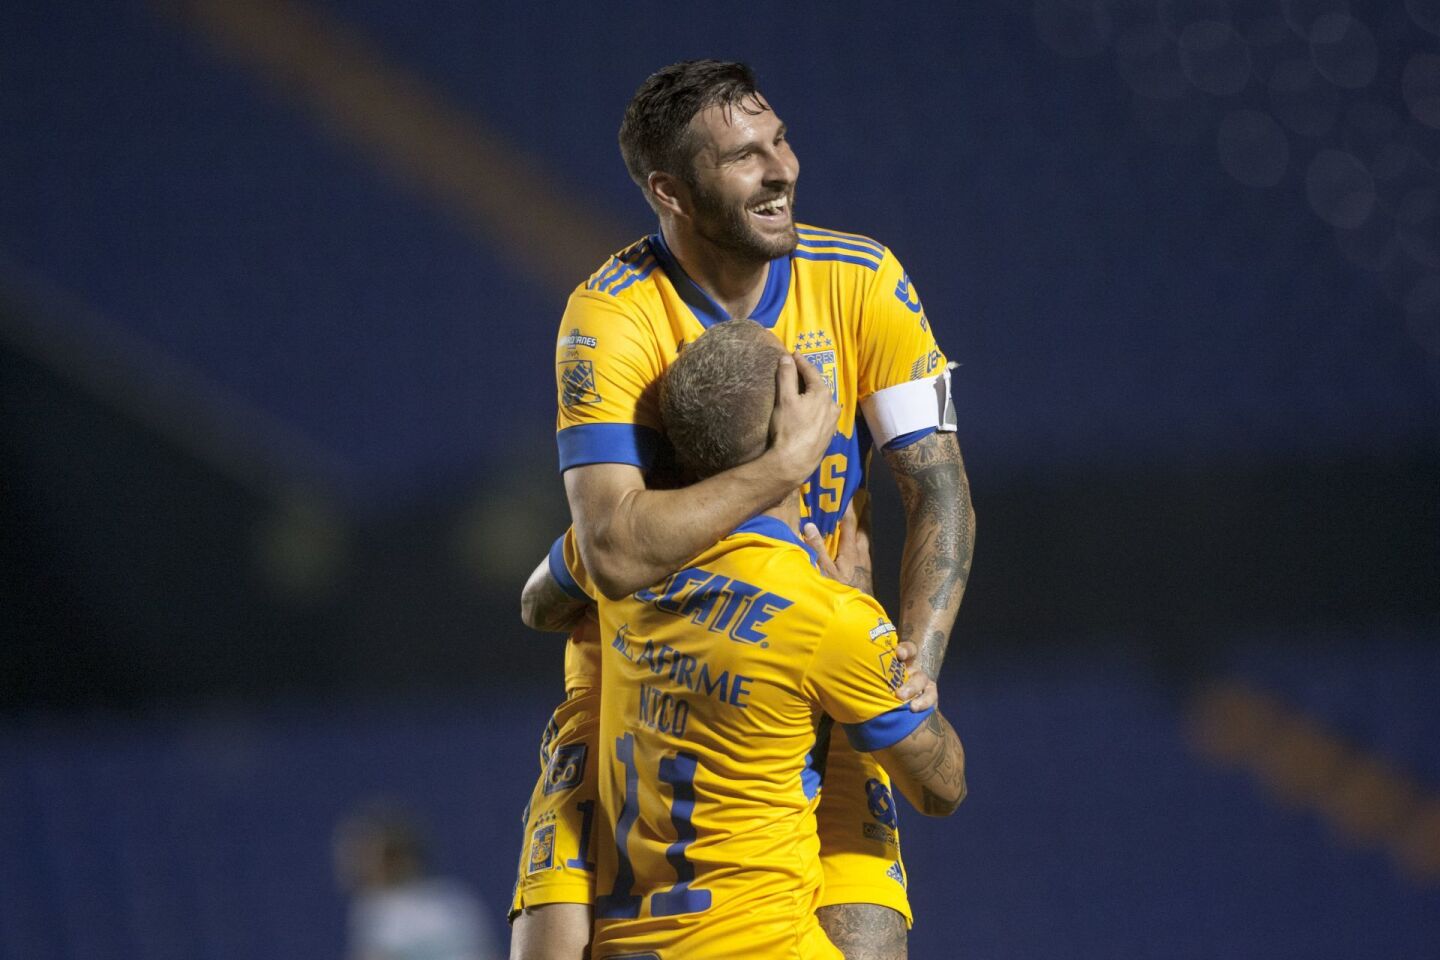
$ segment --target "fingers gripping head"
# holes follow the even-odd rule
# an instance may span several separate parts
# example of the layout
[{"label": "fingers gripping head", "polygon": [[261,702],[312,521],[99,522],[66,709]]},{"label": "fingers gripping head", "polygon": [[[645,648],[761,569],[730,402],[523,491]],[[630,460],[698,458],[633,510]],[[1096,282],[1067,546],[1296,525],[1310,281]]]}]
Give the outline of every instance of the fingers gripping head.
[{"label": "fingers gripping head", "polygon": [[700,338],[686,345],[661,381],[660,401],[663,426],[681,465],[700,480],[758,457],[765,450],[776,393],[776,370],[785,349],[774,335],[751,320],[731,320],[711,326]]}]

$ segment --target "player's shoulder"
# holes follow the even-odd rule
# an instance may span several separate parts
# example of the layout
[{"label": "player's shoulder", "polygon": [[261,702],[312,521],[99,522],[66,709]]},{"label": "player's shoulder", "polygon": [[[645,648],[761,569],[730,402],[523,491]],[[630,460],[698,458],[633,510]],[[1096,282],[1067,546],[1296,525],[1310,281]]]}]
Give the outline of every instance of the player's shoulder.
[{"label": "player's shoulder", "polygon": [[823,574],[811,549],[798,535],[773,518],[761,517],[748,521],[723,541],[719,549],[730,552],[732,565],[738,570],[746,570],[763,580],[767,587],[781,593],[789,591],[788,598],[815,606],[817,615],[828,616],[839,607],[865,595],[856,589]]},{"label": "player's shoulder", "polygon": [[797,244],[794,254],[796,260],[815,269],[834,269],[857,268],[878,272],[887,259],[893,259],[893,255],[883,243],[866,235],[805,224],[796,224]]},{"label": "player's shoulder", "polygon": [[572,301],[578,298],[617,302],[633,299],[646,288],[646,283],[659,267],[654,236],[645,236],[611,255],[583,282],[576,287],[571,295]]}]

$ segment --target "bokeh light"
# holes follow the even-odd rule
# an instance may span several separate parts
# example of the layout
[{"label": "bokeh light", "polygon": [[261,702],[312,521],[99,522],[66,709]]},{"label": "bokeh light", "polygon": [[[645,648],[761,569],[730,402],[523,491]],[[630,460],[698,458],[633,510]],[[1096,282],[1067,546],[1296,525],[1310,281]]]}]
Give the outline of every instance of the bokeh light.
[{"label": "bokeh light", "polygon": [[1284,132],[1272,117],[1258,110],[1245,109],[1229,112],[1221,121],[1218,137],[1218,153],[1223,168],[1239,182],[1255,187],[1272,187],[1283,179],[1289,164],[1289,145]]}]

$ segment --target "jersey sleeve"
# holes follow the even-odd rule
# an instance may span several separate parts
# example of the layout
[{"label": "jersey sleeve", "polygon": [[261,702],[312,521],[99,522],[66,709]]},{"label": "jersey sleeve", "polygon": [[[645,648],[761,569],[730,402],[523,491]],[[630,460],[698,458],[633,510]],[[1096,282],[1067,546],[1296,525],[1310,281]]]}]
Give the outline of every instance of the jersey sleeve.
[{"label": "jersey sleeve", "polygon": [[862,303],[858,333],[859,367],[859,400],[873,439],[882,447],[902,446],[937,430],[955,430],[955,420],[950,402],[948,360],[939,347],[914,284],[894,254],[886,248],[874,280]]},{"label": "jersey sleeve", "polygon": [[877,602],[857,591],[841,600],[805,676],[805,690],[833,720],[843,726],[852,745],[863,752],[883,749],[903,739],[926,719],[931,710],[915,712],[897,699],[895,692],[907,678],[905,668],[896,655],[898,634]]},{"label": "jersey sleeve", "polygon": [[574,528],[571,527],[553,543],[548,556],[548,568],[552,577],[565,593],[576,599],[587,600],[597,600],[598,592],[582,561]]},{"label": "jersey sleeve", "polygon": [[599,291],[582,288],[573,293],[563,316],[557,343],[556,368],[558,409],[557,438],[561,471],[592,463],[627,463],[647,470],[659,445],[660,427],[655,388],[663,368],[655,338],[622,302]]}]

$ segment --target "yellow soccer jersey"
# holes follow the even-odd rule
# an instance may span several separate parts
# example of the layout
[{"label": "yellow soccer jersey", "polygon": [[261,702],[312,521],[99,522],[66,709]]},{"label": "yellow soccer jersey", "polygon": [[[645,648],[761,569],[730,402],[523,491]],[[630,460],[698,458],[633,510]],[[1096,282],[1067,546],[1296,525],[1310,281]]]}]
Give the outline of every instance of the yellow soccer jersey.
[{"label": "yellow soccer jersey", "polygon": [[[841,409],[835,436],[817,470],[802,491],[804,517],[815,522],[833,552],[839,518],[861,488],[872,444],[900,446],[936,429],[955,429],[949,405],[947,363],[937,344],[915,288],[891,251],[866,237],[800,225],[796,251],[771,262],[764,290],[751,318],[774,332],[787,349],[798,350],[820,371]],[[685,344],[729,316],[685,273],[658,232],[616,254],[570,296],[557,343],[558,441],[561,470],[598,462],[627,462],[647,470],[665,459],[656,391],[657,381]]]},{"label": "yellow soccer jersey", "polygon": [[[819,574],[811,550],[783,522],[765,515],[749,521],[663,583],[619,601],[599,603],[602,664],[599,795],[614,840],[597,851],[594,956],[598,959],[649,953],[690,958],[839,956],[818,933],[817,907],[821,881],[815,811],[833,719],[859,750],[876,750],[900,741],[925,719],[894,697],[906,673],[895,655],[897,635],[875,599]],[[559,540],[551,564],[566,591],[598,597],[580,562],[571,537]]]}]

